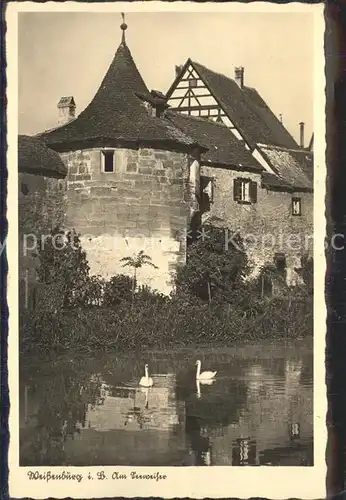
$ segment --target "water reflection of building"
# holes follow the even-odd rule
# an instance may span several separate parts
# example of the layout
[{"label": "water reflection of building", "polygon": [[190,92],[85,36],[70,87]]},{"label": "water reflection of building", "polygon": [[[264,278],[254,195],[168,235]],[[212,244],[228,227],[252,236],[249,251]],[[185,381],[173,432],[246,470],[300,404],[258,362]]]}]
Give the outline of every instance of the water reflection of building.
[{"label": "water reflection of building", "polygon": [[221,430],[211,429],[209,433],[210,445],[212,449],[214,464],[223,465],[307,465],[307,456],[312,456],[313,396],[312,388],[303,386],[300,381],[301,377],[302,365],[300,361],[285,361],[284,377],[273,376],[260,365],[253,365],[246,372],[245,376],[248,383],[246,402],[240,412],[238,419]]},{"label": "water reflection of building", "polygon": [[78,418],[82,419],[83,409],[83,404],[77,406],[77,410],[82,410],[75,412],[76,408],[70,409],[62,404],[58,395],[50,394],[51,399],[46,399],[47,394],[36,390],[35,386],[24,385],[20,387],[20,461],[20,465],[59,465],[64,464],[65,457],[64,452],[65,441],[70,437],[75,435],[78,425]]},{"label": "water reflection of building", "polygon": [[185,429],[187,440],[188,453],[184,461],[184,465],[197,466],[208,466],[212,465],[212,449],[208,429],[201,426],[201,423],[197,417],[192,415],[186,415],[185,424]]},{"label": "water reflection of building", "polygon": [[175,379],[174,375],[154,376],[154,386],[150,388],[141,388],[134,386],[111,387],[103,383],[100,389],[100,398],[97,405],[88,405],[86,415],[86,422],[85,426],[103,432],[111,430],[120,429],[127,431],[156,429],[163,430],[170,430],[180,422],[179,408],[175,396]]},{"label": "water reflection of building", "polygon": [[194,373],[177,370],[178,375],[153,375],[155,386],[148,390],[138,388],[138,376],[131,382],[122,385],[123,374],[119,377],[95,375],[78,378],[78,372],[56,371],[51,379],[21,388],[21,404],[20,417],[22,465],[193,465],[228,465],[239,466],[267,464],[280,465],[297,465],[305,463],[307,443],[312,440],[312,389],[302,377],[303,366],[300,361],[285,361],[281,357],[273,363],[259,359],[253,364],[249,359],[236,365],[237,360],[231,364],[231,371],[222,369],[222,364],[214,363],[219,369],[217,380],[208,384],[196,383]]},{"label": "water reflection of building", "polygon": [[180,465],[185,448],[185,435],[184,428],[185,418],[184,405],[176,400],[175,391],[175,375],[152,376],[155,385],[150,389],[138,388],[136,383],[128,386],[112,387],[102,383],[100,391],[100,397],[97,405],[88,405],[86,413],[85,424],[75,442],[65,444],[65,453],[68,463],[81,465],[90,463],[90,447],[94,452],[94,464],[111,465],[165,465]]}]

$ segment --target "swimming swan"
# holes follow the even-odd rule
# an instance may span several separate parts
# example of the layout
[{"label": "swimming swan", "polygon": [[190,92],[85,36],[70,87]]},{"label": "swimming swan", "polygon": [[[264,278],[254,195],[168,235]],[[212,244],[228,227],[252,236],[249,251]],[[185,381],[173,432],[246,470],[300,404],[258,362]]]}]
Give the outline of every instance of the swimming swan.
[{"label": "swimming swan", "polygon": [[196,380],[209,380],[214,378],[217,372],[218,371],[211,372],[213,371],[207,371],[201,372],[201,362],[199,359],[196,363],[197,367],[196,378]]},{"label": "swimming swan", "polygon": [[152,387],[153,385],[153,380],[150,376],[149,378],[148,369],[148,364],[145,364],[145,374],[140,380],[139,385],[143,387]]}]

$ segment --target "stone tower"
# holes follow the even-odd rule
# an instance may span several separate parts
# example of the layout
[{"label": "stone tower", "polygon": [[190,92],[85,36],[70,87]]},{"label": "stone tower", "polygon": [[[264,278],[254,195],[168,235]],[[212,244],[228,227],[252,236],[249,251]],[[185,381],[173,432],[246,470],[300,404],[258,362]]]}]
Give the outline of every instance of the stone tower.
[{"label": "stone tower", "polygon": [[47,145],[59,153],[68,169],[66,228],[75,229],[81,234],[81,240],[87,254],[92,273],[106,277],[125,272],[119,261],[123,256],[131,256],[143,249],[159,269],[143,268],[138,277],[138,281],[166,293],[170,292],[172,271],[180,264],[185,262],[186,250],[186,230],[197,203],[195,196],[199,173],[199,159],[202,148],[190,137],[174,126],[165,116],[166,102],[164,96],[158,92],[148,90],[137,68],[125,39],[126,24],[122,23],[122,39],[108,70],[92,101],[77,118],[62,126],[41,134]]}]

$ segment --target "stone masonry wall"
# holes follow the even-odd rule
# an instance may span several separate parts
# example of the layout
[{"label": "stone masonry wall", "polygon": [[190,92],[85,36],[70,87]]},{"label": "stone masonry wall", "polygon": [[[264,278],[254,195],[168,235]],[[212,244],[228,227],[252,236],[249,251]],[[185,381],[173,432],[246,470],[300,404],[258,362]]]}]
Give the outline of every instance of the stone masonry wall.
[{"label": "stone masonry wall", "polygon": [[[19,270],[21,303],[24,303],[24,296],[25,292],[23,286],[29,286],[29,296],[33,285],[36,281],[36,269],[38,264],[37,260],[33,255],[37,249],[36,242],[45,235],[49,234],[51,229],[55,226],[59,225],[63,226],[66,207],[65,206],[65,198],[66,182],[64,179],[60,179],[25,173],[20,173],[18,181],[19,217]],[[28,284],[24,285],[24,280],[27,280]]]},{"label": "stone masonry wall", "polygon": [[171,274],[179,263],[185,263],[186,253],[184,232],[187,226],[190,211],[189,200],[189,166],[191,161],[186,154],[159,150],[143,149],[136,150],[118,149],[114,151],[115,157],[114,172],[102,172],[101,150],[95,149],[64,153],[60,155],[68,168],[67,185],[67,194],[68,204],[66,222],[67,228],[76,229],[81,235],[81,241],[87,253],[92,273],[108,278],[115,274],[130,272],[127,268],[123,268],[120,259],[125,256],[132,256],[142,250],[150,256],[154,264],[160,268],[156,270],[147,266],[138,271],[138,281],[166,293],[171,290]]},{"label": "stone masonry wall", "polygon": [[[239,232],[243,238],[247,238],[248,254],[254,267],[254,272],[265,263],[273,263],[274,253],[285,253],[287,265],[287,278],[290,283],[297,282],[298,276],[294,271],[294,267],[300,267],[300,257],[307,252],[312,257],[313,215],[313,194],[307,193],[290,193],[276,192],[261,188],[261,179],[258,173],[239,172],[218,168],[203,166],[200,174],[214,178],[214,201],[209,212],[204,217],[216,216],[224,220],[232,231]],[[258,186],[257,195],[257,203],[249,204],[241,204],[233,200],[233,180],[239,177],[248,178],[256,182]],[[292,198],[296,196],[301,198],[302,216],[292,216]]]}]

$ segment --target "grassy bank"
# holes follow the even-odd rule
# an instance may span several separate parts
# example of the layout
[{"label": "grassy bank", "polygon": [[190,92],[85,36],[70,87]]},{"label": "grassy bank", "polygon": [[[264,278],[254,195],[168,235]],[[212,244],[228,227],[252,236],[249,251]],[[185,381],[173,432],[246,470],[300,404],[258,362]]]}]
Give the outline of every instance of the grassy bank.
[{"label": "grassy bank", "polygon": [[49,313],[22,314],[20,321],[21,325],[21,352],[33,351],[37,352],[74,350],[90,352],[97,350],[109,351],[116,350],[121,351],[151,348],[167,348],[175,346],[204,345],[230,345],[237,341],[254,341],[262,339],[272,339],[305,337],[312,334],[312,299],[306,300],[283,297],[274,297],[256,301],[253,308],[245,310],[217,305],[203,304],[193,304],[181,299],[136,300],[119,304],[115,307],[98,307],[63,309],[53,314]]},{"label": "grassy bank", "polygon": [[[21,352],[38,352],[75,350],[81,352],[167,348],[183,346],[206,345],[227,345],[246,341],[251,342],[262,339],[290,339],[311,336],[313,316],[313,260],[303,260],[300,272],[302,284],[293,288],[288,287],[284,276],[271,264],[264,266],[256,278],[250,278],[251,267],[239,236],[237,245],[225,250],[224,229],[209,227],[207,239],[199,239],[188,245],[186,265],[177,269],[174,279],[175,291],[169,298],[146,287],[137,287],[137,274],[143,266],[157,267],[143,251],[134,256],[121,258],[122,266],[131,270],[130,276],[119,274],[106,281],[99,277],[90,275],[88,262],[78,235],[71,233],[64,237],[58,228],[38,254],[40,264],[37,271],[40,284],[49,286],[56,285],[58,300],[50,312],[44,312],[42,306],[28,312],[21,309],[20,326],[20,342]],[[53,242],[57,235],[68,243],[60,249],[55,248]],[[46,291],[41,305],[45,307],[51,299]]]}]

